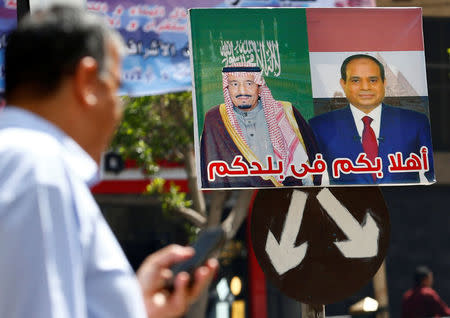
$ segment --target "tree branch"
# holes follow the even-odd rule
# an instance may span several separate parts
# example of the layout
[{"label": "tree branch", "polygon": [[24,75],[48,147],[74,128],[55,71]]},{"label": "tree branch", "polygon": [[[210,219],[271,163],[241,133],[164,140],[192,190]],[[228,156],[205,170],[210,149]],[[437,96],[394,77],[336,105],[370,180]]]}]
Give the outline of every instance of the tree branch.
[{"label": "tree branch", "polygon": [[185,161],[185,167],[187,175],[188,181],[189,190],[192,197],[194,209],[203,216],[206,216],[206,206],[204,196],[202,192],[198,189],[194,155],[192,143],[184,153]]},{"label": "tree branch", "polygon": [[222,223],[223,228],[227,235],[227,239],[230,239],[234,237],[237,231],[245,219],[247,215],[248,209],[254,190],[239,190],[239,196],[232,210],[226,219]]},{"label": "tree branch", "polygon": [[224,205],[224,203],[228,196],[229,191],[219,190],[213,192],[208,215],[208,221],[207,225],[208,227],[212,226],[216,226],[220,223],[223,211]]},{"label": "tree branch", "polygon": [[194,225],[200,228],[204,228],[206,226],[207,222],[207,218],[196,211],[192,209],[183,207],[181,207],[174,210],[174,211],[178,213],[193,224]]}]

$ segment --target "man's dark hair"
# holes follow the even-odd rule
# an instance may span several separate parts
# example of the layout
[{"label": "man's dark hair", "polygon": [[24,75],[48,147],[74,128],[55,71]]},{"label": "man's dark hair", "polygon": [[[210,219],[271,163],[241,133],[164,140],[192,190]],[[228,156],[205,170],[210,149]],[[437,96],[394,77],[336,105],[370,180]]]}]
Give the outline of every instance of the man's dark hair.
[{"label": "man's dark hair", "polygon": [[420,286],[425,278],[429,276],[431,274],[431,270],[426,266],[417,266],[414,273],[414,282],[415,286]]},{"label": "man's dark hair", "polygon": [[340,73],[341,71],[341,77],[344,81],[348,80],[346,78],[346,69],[349,62],[356,59],[361,59],[366,58],[364,59],[369,59],[376,63],[379,68],[382,81],[384,82],[385,78],[385,72],[384,67],[381,62],[378,61],[375,57],[365,54],[357,54],[348,57],[344,60],[341,66]]},{"label": "man's dark hair", "polygon": [[90,56],[94,58],[99,65],[99,74],[105,69],[106,49],[107,38],[113,31],[109,29],[104,20],[93,14],[74,7],[58,5],[52,8],[34,13],[26,17],[19,23],[18,28],[9,35],[5,55],[5,94],[7,101],[17,88],[25,87],[32,90],[38,96],[47,96],[56,90],[65,76],[74,74],[78,63],[83,57]]}]

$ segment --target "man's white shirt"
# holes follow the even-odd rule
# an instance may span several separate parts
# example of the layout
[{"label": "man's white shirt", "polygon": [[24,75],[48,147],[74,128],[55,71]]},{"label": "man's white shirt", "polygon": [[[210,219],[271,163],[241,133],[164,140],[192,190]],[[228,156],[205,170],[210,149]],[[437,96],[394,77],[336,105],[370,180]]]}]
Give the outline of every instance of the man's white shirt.
[{"label": "man's white shirt", "polygon": [[97,172],[97,165],[79,145],[58,128],[35,114],[8,105],[0,113],[0,287],[0,317],[17,318],[21,317],[54,318],[74,317],[78,318],[145,317],[146,313],[140,289],[135,276],[118,243],[102,215],[86,184],[94,180]]}]

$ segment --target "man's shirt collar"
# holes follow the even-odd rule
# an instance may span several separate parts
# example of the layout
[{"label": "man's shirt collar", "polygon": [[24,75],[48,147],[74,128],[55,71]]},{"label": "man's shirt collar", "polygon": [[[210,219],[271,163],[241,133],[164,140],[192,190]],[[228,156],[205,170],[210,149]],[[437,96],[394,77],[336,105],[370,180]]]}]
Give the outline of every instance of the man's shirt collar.
[{"label": "man's shirt collar", "polygon": [[69,167],[74,172],[85,182],[89,185],[91,185],[98,181],[98,167],[95,161],[69,136],[58,127],[49,121],[38,115],[19,107],[9,105],[0,111],[0,116],[3,120],[0,120],[0,129],[11,128],[20,128],[32,130],[38,133],[44,133],[51,136],[57,140],[61,145],[64,150],[63,155],[64,159]]},{"label": "man's shirt collar", "polygon": [[378,124],[381,120],[381,112],[382,108],[381,105],[383,104],[380,104],[376,107],[369,113],[367,114],[362,111],[356,107],[354,105],[350,104],[350,108],[355,119],[356,120],[362,121],[362,118],[366,116],[368,116],[374,120],[372,121],[378,122]]}]

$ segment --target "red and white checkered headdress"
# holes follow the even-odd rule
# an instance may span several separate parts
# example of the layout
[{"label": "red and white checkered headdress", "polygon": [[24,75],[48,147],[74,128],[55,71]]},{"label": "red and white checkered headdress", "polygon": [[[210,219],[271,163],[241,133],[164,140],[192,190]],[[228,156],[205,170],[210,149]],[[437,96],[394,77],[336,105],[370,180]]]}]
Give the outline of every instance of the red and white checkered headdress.
[{"label": "red and white checkered headdress", "polygon": [[[235,114],[233,110],[233,105],[228,88],[228,75],[232,74],[237,77],[242,76],[252,75],[256,84],[260,86],[259,94],[268,127],[270,138],[276,158],[273,158],[277,161],[283,161],[284,167],[286,172],[292,162],[295,149],[299,144],[298,138],[290,125],[283,108],[282,104],[274,99],[262,76],[261,70],[256,64],[250,63],[236,63],[223,68],[222,74],[223,80],[223,91],[227,114],[233,127],[245,142],[248,144],[244,137],[239,125]],[[264,163],[264,158],[259,159]]]}]

